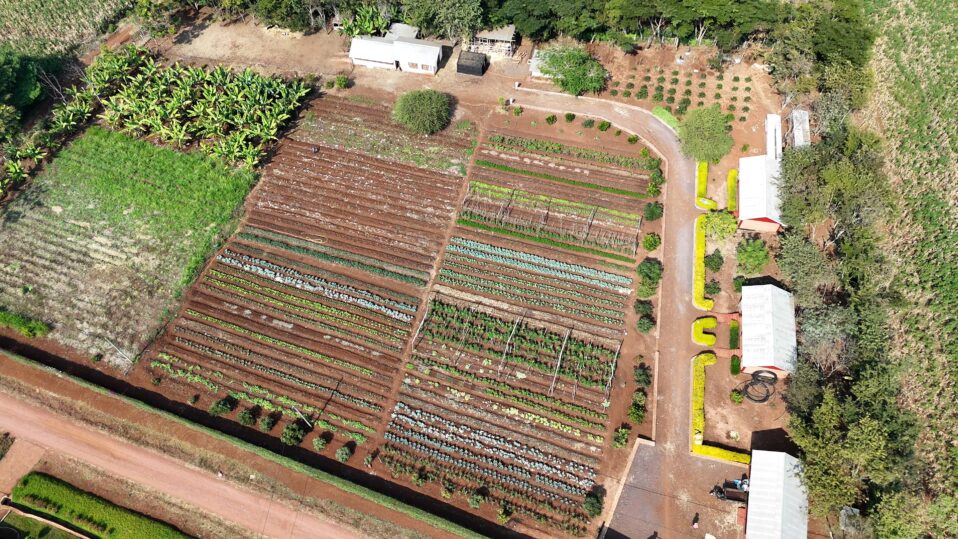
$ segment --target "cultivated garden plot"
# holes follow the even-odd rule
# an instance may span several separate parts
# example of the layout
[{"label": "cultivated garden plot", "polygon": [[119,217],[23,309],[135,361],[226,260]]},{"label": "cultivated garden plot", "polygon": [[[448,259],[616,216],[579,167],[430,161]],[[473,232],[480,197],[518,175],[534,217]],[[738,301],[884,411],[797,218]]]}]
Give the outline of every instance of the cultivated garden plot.
[{"label": "cultivated garden plot", "polygon": [[357,96],[345,98],[326,95],[315,101],[299,123],[298,137],[303,141],[359,151],[380,158],[415,165],[423,168],[461,175],[465,175],[470,150],[473,146],[476,133],[475,124],[465,120],[457,122],[442,133],[442,141],[438,142],[436,137],[418,136],[391,121],[391,108],[377,103],[368,98]]},{"label": "cultivated garden plot", "polygon": [[112,20],[130,4],[124,0],[63,0],[53,3],[42,0],[7,0],[0,3],[0,43],[10,44],[18,50],[32,54],[45,55],[65,52],[75,46],[91,40],[101,32],[105,24]]},{"label": "cultivated garden plot", "polygon": [[330,147],[301,143],[298,132],[286,141],[267,172],[266,179],[251,197],[247,219],[241,237],[262,244],[287,245],[312,253],[322,253],[323,259],[389,278],[421,286],[426,284],[454,210],[461,181],[458,177],[400,164]]},{"label": "cultivated garden plot", "polygon": [[438,295],[432,300],[405,374],[398,403],[387,428],[382,460],[395,476],[411,473],[416,483],[437,482],[442,498],[469,498],[469,505],[477,510],[483,502],[498,508],[500,521],[508,521],[512,514],[524,516],[526,523],[536,522],[574,534],[584,533],[590,519],[581,506],[595,484],[608,430],[608,391],[621,342],[543,320],[530,313],[518,314],[472,303],[449,295]]},{"label": "cultivated garden plot", "polygon": [[639,146],[634,153],[614,153],[504,133],[493,133],[479,146],[457,225],[448,240],[421,327],[417,331],[391,421],[387,424],[380,460],[395,477],[407,476],[418,486],[485,515],[494,511],[499,522],[517,521],[541,535],[586,534],[596,513],[587,507],[602,474],[614,474],[612,459],[613,435],[625,410],[618,410],[616,373],[626,336],[625,319],[630,316],[636,261],[641,249],[642,208],[662,185],[660,162]]},{"label": "cultivated garden plot", "polygon": [[[366,442],[383,422],[395,380],[401,370],[403,349],[411,336],[421,297],[454,214],[461,177],[379,159],[362,153],[300,140],[301,130],[284,140],[254,193],[247,200],[244,223],[201,275],[184,307],[149,357],[149,375],[173,381],[169,390],[220,415],[235,412],[237,421],[269,431],[284,417],[287,427],[307,415],[315,425],[317,451],[333,440],[357,446]],[[299,444],[303,438],[287,438],[284,429],[284,440]]]},{"label": "cultivated garden plot", "polygon": [[183,286],[187,284],[218,237],[225,235],[225,228],[253,181],[251,174],[233,172],[201,156],[182,154],[93,127],[63,150],[31,186],[0,213],[0,305],[51,324],[55,340],[83,353],[127,366],[159,328],[164,311],[172,309]]}]

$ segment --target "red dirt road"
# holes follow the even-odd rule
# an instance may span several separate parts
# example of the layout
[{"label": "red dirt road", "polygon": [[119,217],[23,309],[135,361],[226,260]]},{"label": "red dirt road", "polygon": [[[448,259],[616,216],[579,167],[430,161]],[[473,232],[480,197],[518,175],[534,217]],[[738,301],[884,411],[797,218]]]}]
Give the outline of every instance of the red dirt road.
[{"label": "red dirt road", "polygon": [[281,538],[303,537],[318,538],[357,538],[361,536],[353,530],[315,517],[304,511],[272,502],[269,498],[237,487],[208,473],[187,466],[176,460],[78,425],[53,413],[24,403],[6,395],[0,394],[0,430],[9,431],[17,438],[17,444],[25,441],[82,461],[92,466],[109,470],[112,474],[186,502],[198,508],[266,536]]},{"label": "red dirt road", "polygon": [[[745,467],[695,456],[690,453],[690,406],[691,358],[703,349],[689,339],[690,324],[700,314],[691,303],[694,217],[700,212],[694,208],[694,163],[682,155],[676,134],[648,112],[637,107],[591,98],[578,98],[562,94],[525,89],[517,94],[517,104],[530,109],[566,112],[607,119],[618,127],[638,135],[661,155],[667,163],[665,196],[664,263],[666,270],[662,282],[657,366],[655,371],[656,401],[654,420],[654,445],[639,444],[620,492],[616,495],[617,486],[610,486],[612,511],[605,537],[609,539],[644,539],[648,537],[700,537],[706,532],[723,539],[740,537],[741,529],[736,525],[735,505],[712,498],[707,491],[726,478],[736,478],[746,471]],[[701,522],[698,530],[692,529],[690,523],[696,514]]]}]

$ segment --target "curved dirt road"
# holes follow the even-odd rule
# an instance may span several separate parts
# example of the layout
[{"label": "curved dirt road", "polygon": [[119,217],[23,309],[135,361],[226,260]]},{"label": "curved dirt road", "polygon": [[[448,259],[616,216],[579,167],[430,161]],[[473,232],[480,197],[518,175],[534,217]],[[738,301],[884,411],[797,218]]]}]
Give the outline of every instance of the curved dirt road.
[{"label": "curved dirt road", "polygon": [[[690,412],[691,358],[702,350],[690,340],[691,323],[701,314],[691,303],[694,218],[700,213],[694,206],[695,163],[681,154],[679,139],[673,131],[645,109],[598,99],[520,88],[516,103],[527,108],[603,118],[622,129],[636,134],[657,151],[667,163],[663,241],[665,257],[659,312],[659,354],[655,375],[656,393],[654,446],[640,444],[635,453],[623,488],[611,517],[606,538],[700,537],[709,532],[719,538],[739,537],[733,505],[715,499],[707,494],[711,486],[741,475],[746,468],[695,456],[690,453]],[[691,529],[691,520],[699,515],[699,529]]]},{"label": "curved dirt road", "polygon": [[286,506],[272,501],[267,497],[239,487],[218,478],[214,475],[188,466],[177,460],[76,424],[50,411],[27,404],[0,392],[0,431],[9,431],[19,440],[25,440],[52,451],[71,457],[152,490],[158,491],[265,536],[280,538],[361,538],[357,532],[332,522],[317,518],[304,509]]}]

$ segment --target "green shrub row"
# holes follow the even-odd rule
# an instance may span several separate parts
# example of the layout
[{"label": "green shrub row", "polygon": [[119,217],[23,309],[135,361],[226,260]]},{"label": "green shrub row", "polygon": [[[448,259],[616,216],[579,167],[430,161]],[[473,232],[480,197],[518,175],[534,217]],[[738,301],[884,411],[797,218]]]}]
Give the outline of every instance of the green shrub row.
[{"label": "green shrub row", "polygon": [[6,310],[0,306],[0,327],[8,328],[18,332],[23,336],[28,338],[37,337],[44,337],[51,331],[50,327],[42,321],[33,319],[23,315]]}]

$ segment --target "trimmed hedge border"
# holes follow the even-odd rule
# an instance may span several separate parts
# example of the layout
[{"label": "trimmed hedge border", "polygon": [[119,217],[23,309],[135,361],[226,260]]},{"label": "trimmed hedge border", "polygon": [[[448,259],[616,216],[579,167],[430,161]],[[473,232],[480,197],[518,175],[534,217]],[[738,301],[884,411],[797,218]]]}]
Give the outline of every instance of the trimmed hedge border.
[{"label": "trimmed hedge border", "polygon": [[704,161],[697,162],[696,183],[696,195],[695,204],[699,209],[708,210],[713,210],[717,209],[717,204],[714,200],[707,198],[708,163]]},{"label": "trimmed hedge border", "polygon": [[448,520],[393,498],[334,475],[312,467],[222,432],[196,423],[177,415],[151,406],[134,398],[115,393],[71,374],[15,354],[6,350],[0,350],[0,354],[20,363],[54,372],[62,378],[68,379],[86,388],[103,395],[119,399],[137,408],[178,423],[192,429],[229,443],[240,449],[248,451],[293,471],[305,474],[315,479],[332,485],[342,490],[404,514],[446,532],[469,539],[482,539],[484,536]]},{"label": "trimmed hedge border", "polygon": [[692,340],[697,344],[703,346],[714,346],[717,340],[715,335],[710,333],[706,333],[705,330],[717,328],[717,319],[713,316],[707,316],[696,319],[693,323],[692,328]]},{"label": "trimmed hedge border", "polygon": [[715,353],[707,352],[696,355],[692,362],[693,375],[692,380],[692,387],[691,452],[703,456],[744,464],[750,464],[750,455],[712,446],[704,445],[705,416],[704,409],[705,387],[705,368],[716,363],[717,359]]},{"label": "trimmed hedge border", "polygon": [[727,181],[727,196],[728,200],[727,205],[727,210],[730,212],[737,212],[738,190],[738,169],[732,169],[728,172]]},{"label": "trimmed hedge border", "polygon": [[657,106],[652,109],[652,114],[674,130],[677,131],[680,123],[674,115],[666,109],[660,106]]},{"label": "trimmed hedge border", "polygon": [[706,239],[704,227],[705,214],[698,216],[695,221],[695,241],[693,265],[693,303],[696,308],[705,311],[711,311],[714,307],[714,301],[705,297],[705,281],[706,277],[705,264]]}]

